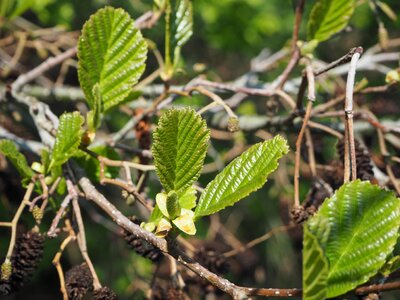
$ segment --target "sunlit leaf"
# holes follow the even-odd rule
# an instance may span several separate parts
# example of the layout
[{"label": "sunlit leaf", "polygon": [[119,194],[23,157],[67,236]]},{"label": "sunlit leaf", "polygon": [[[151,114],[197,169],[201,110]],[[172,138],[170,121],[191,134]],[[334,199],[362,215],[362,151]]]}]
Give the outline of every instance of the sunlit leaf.
[{"label": "sunlit leaf", "polygon": [[96,108],[96,100],[93,92],[96,84],[98,85],[102,101],[102,110],[105,111],[122,102],[129,96],[132,91],[132,87],[137,83],[144,70],[147,53],[147,46],[140,32],[135,26],[132,18],[122,9],[117,9],[110,7],[106,7],[97,11],[84,25],[78,44],[78,73],[81,86],[89,105],[92,110]]},{"label": "sunlit leaf", "polygon": [[329,268],[327,259],[324,254],[323,245],[325,245],[329,234],[329,227],[327,221],[323,219],[323,224],[320,224],[320,227],[316,228],[318,232],[312,232],[307,223],[304,227],[303,252],[303,300],[317,300],[326,299],[328,274]]},{"label": "sunlit leaf", "polygon": [[25,156],[21,153],[18,151],[17,147],[13,141],[9,140],[1,140],[0,143],[0,153],[1,153],[6,157],[7,157],[17,170],[22,178],[27,180],[31,178],[31,177],[35,175],[34,171],[28,166]]},{"label": "sunlit leaf", "polygon": [[59,125],[57,132],[54,146],[52,154],[49,169],[56,165],[61,165],[74,155],[78,150],[83,132],[82,125],[84,121],[83,117],[81,116],[79,112],[75,112],[71,113],[65,113],[61,115]]},{"label": "sunlit leaf", "polygon": [[207,186],[201,196],[195,211],[196,218],[212,214],[226,207],[232,205],[246,196],[262,187],[267,180],[267,176],[275,170],[278,166],[278,160],[289,151],[286,140],[282,136],[277,136],[272,139],[253,146],[233,161],[219,174]]},{"label": "sunlit leaf", "polygon": [[357,180],[343,185],[331,198],[325,200],[317,214],[307,222],[312,232],[317,231],[322,221],[326,220],[330,229],[324,252],[329,262],[329,272],[327,284],[327,298],[334,297],[345,293],[366,282],[379,271],[385,262],[388,255],[392,252],[397,240],[400,223],[400,199],[396,198],[393,192],[382,189],[379,186]]},{"label": "sunlit leaf", "polygon": [[209,137],[209,132],[203,119],[191,109],[171,109],[163,114],[153,135],[154,141],[152,149],[156,171],[164,188],[167,192],[174,190],[180,197],[199,177],[203,164],[207,149],[207,144]]},{"label": "sunlit leaf", "polygon": [[327,40],[334,34],[344,29],[347,25],[355,9],[355,0],[317,0],[314,5],[311,12],[307,26],[307,37],[309,41],[314,40],[321,42]]}]

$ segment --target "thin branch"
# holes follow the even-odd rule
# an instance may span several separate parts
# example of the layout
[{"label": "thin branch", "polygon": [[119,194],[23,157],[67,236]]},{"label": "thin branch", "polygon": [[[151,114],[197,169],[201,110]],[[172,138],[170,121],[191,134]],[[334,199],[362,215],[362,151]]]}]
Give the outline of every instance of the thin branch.
[{"label": "thin branch", "polygon": [[310,119],[313,102],[315,101],[315,87],[314,74],[311,65],[307,63],[306,69],[306,73],[308,85],[308,101],[306,110],[301,129],[299,133],[298,137],[296,141],[295,166],[294,175],[294,207],[300,206],[299,182],[300,172],[300,168],[301,148],[303,137],[305,133],[309,119]]},{"label": "thin branch", "polygon": [[213,273],[201,265],[190,258],[177,247],[176,243],[157,237],[152,233],[145,230],[131,221],[125,216],[111,203],[93,186],[88,178],[80,176],[79,183],[84,192],[87,199],[92,201],[97,205],[116,222],[119,226],[150,243],[164,252],[169,254],[185,266],[201,277],[207,280],[212,284],[233,297],[233,299],[246,299],[250,296],[256,295],[274,297],[282,297],[297,296],[301,295],[301,289],[261,289],[242,287],[238,286],[227,280]]},{"label": "thin branch", "polygon": [[27,73],[23,74],[17,78],[17,80],[12,83],[11,87],[13,91],[18,92],[22,86],[31,81],[35,79],[42,74],[57,65],[61,63],[67,59],[72,57],[76,55],[77,51],[77,47],[73,47],[64,52],[59,55],[47,59],[38,66],[33,69]]},{"label": "thin branch", "polygon": [[257,238],[238,248],[229,251],[222,254],[226,258],[228,258],[234,256],[247,250],[267,240],[277,234],[277,233],[284,232],[288,231],[297,227],[298,224],[289,224],[291,225],[287,225],[276,227],[270,230],[270,231],[263,235]]},{"label": "thin branch", "polygon": [[5,261],[10,261],[11,259],[16,240],[17,232],[17,224],[24,209],[29,203],[29,200],[32,194],[35,185],[33,181],[31,181],[28,186],[22,201],[13,218],[11,222],[11,237],[8,249],[6,256]]},{"label": "thin branch", "polygon": [[344,182],[348,182],[350,179],[354,180],[357,178],[356,169],[356,163],[355,144],[354,140],[353,117],[353,93],[355,77],[357,63],[363,51],[363,47],[357,47],[351,59],[351,61],[347,79],[345,105],[344,109],[345,113],[345,140],[344,163]]},{"label": "thin branch", "polygon": [[80,209],[78,202],[78,194],[73,184],[70,179],[67,179],[67,184],[68,192],[72,199],[72,203],[73,209],[78,227],[78,233],[77,235],[78,245],[81,253],[88,266],[93,278],[93,286],[95,290],[96,290],[102,287],[94,267],[92,262],[88,254],[86,240],[85,230],[83,221]]}]

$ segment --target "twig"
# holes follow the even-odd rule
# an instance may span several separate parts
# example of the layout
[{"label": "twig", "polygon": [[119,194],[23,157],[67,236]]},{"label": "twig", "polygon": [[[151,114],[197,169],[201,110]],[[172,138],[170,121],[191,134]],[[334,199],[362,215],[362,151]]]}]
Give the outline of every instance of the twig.
[{"label": "twig", "polygon": [[22,213],[24,209],[28,204],[35,185],[34,181],[31,181],[28,186],[22,201],[13,218],[11,222],[11,233],[11,237],[8,249],[5,260],[6,262],[11,260],[13,250],[15,245],[17,232],[17,224]]},{"label": "twig", "polygon": [[228,115],[228,116],[233,118],[237,118],[236,114],[235,114],[229,106],[223,101],[221,97],[214,93],[200,86],[199,86],[191,88],[191,90],[193,90],[197,91],[200,93],[210,98],[215,103],[222,106]]},{"label": "twig", "polygon": [[391,282],[379,284],[373,284],[371,285],[358,287],[355,291],[356,294],[359,295],[363,295],[374,292],[380,292],[392,290],[396,290],[400,289],[400,281],[395,281],[397,282]]},{"label": "twig", "polygon": [[301,296],[301,289],[261,289],[242,287],[238,286],[227,280],[213,273],[188,257],[182,251],[178,249],[175,243],[168,242],[164,239],[156,237],[154,234],[147,231],[132,222],[125,216],[99,192],[97,190],[86,177],[80,176],[79,183],[84,192],[87,199],[91,200],[113,219],[119,226],[150,243],[164,252],[169,254],[178,261],[201,277],[209,281],[209,282],[230,295],[235,299],[248,299],[249,296],[256,295],[275,297]]},{"label": "twig", "polygon": [[307,127],[307,124],[310,118],[313,103],[315,100],[315,87],[314,74],[310,64],[309,63],[306,67],[307,80],[308,84],[308,101],[305,114],[303,119],[303,123],[296,142],[295,164],[294,177],[294,207],[300,206],[299,182],[300,172],[301,147],[304,134]]},{"label": "twig", "polygon": [[344,110],[346,115],[345,116],[345,140],[344,163],[344,182],[348,182],[351,175],[351,180],[355,180],[357,178],[356,169],[356,163],[355,144],[354,140],[353,117],[353,94],[355,75],[356,71],[357,63],[363,51],[363,47],[357,47],[351,59],[351,61],[347,79],[346,90],[345,106]]},{"label": "twig", "polygon": [[52,263],[56,268],[59,277],[60,285],[60,290],[63,296],[63,300],[68,300],[68,295],[66,290],[64,274],[60,262],[61,257],[64,250],[70,242],[76,239],[76,237],[73,232],[73,230],[69,230],[69,234],[67,238],[62,242],[58,251],[53,259]]},{"label": "twig", "polygon": [[77,47],[73,47],[57,56],[48,58],[42,63],[38,66],[27,73],[23,74],[17,78],[17,80],[12,83],[11,87],[13,91],[18,92],[23,85],[33,80],[48,70],[57,65],[63,62],[63,61],[76,55],[77,51]]},{"label": "twig", "polygon": [[61,204],[60,207],[57,212],[56,215],[53,220],[50,228],[47,233],[48,236],[51,237],[56,237],[57,235],[57,227],[60,220],[62,216],[69,204],[71,200],[71,197],[68,193],[64,199]]},{"label": "twig", "polygon": [[78,194],[73,184],[70,179],[67,179],[67,184],[68,192],[72,199],[72,203],[73,209],[78,227],[78,233],[77,235],[78,245],[81,253],[88,266],[93,278],[93,286],[95,290],[96,290],[102,287],[94,267],[90,258],[88,254],[86,241],[85,230],[83,221],[80,209],[78,202]]},{"label": "twig", "polygon": [[288,231],[297,227],[297,224],[289,224],[291,225],[287,225],[276,227],[270,230],[270,231],[259,237],[236,249],[231,250],[222,254],[225,258],[228,258],[234,256],[247,250],[267,240],[275,235],[275,234]]},{"label": "twig", "polygon": [[295,12],[295,19],[293,31],[292,42],[292,55],[290,60],[287,66],[281,75],[278,77],[276,85],[278,89],[282,89],[290,74],[297,65],[301,56],[299,47],[297,45],[301,20],[305,4],[305,0],[298,0]]},{"label": "twig", "polygon": [[112,160],[105,157],[99,156],[98,155],[98,160],[102,163],[108,166],[117,167],[125,167],[125,166],[139,170],[144,172],[147,171],[151,171],[155,170],[155,166],[153,165],[145,165],[132,162],[128,161],[124,161]]}]

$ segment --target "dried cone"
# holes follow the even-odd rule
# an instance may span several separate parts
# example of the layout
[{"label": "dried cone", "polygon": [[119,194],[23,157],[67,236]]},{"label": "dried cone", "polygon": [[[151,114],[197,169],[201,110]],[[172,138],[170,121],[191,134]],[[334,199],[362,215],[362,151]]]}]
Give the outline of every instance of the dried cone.
[{"label": "dried cone", "polygon": [[153,300],[186,300],[190,299],[185,293],[185,292],[177,287],[174,287],[174,284],[170,281],[166,281],[162,280],[164,281],[156,281],[152,288],[152,294],[150,299]]},{"label": "dried cone", "polygon": [[117,299],[117,295],[109,288],[105,286],[106,287],[103,287],[94,291],[93,296],[93,300],[115,300]]},{"label": "dried cone", "polygon": [[[371,159],[370,155],[366,149],[356,140],[355,141],[356,166],[357,168],[357,178],[363,180],[370,181],[374,179],[374,175],[373,170],[371,163]],[[338,143],[337,148],[341,161],[345,160],[344,159],[344,140],[340,140]]]},{"label": "dried cone", "polygon": [[229,265],[225,257],[221,255],[216,251],[215,250],[210,248],[211,247],[202,247],[201,249],[197,251],[196,255],[196,260],[202,265],[214,273],[221,274],[226,274],[229,270]]},{"label": "dried cone", "polygon": [[86,263],[82,263],[81,265],[75,266],[65,273],[65,280],[66,288],[69,300],[79,300],[83,299],[87,292],[93,290],[93,278],[91,273]]},{"label": "dried cone", "polygon": [[[154,262],[158,262],[163,256],[162,252],[157,248],[148,242],[127,231],[124,228],[123,233],[124,239],[125,239],[129,247],[135,251],[138,254],[153,261]],[[138,225],[141,224],[139,220],[135,218],[130,218],[132,222],[133,222]]]},{"label": "dried cone", "polygon": [[12,272],[8,280],[0,280],[0,295],[9,295],[20,289],[29,279],[35,271],[43,255],[44,241],[44,237],[39,233],[33,231],[29,231],[17,238],[13,254],[11,258]]}]

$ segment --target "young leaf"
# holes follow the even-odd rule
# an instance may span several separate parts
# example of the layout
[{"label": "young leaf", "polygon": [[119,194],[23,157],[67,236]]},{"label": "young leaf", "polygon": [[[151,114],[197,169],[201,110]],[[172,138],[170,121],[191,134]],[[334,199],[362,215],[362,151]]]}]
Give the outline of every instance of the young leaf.
[{"label": "young leaf", "polygon": [[64,163],[77,152],[79,146],[83,132],[82,127],[84,120],[78,111],[71,113],[65,113],[61,115],[59,125],[57,132],[53,151],[50,165],[49,169],[56,165],[61,165]]},{"label": "young leaf", "polygon": [[307,223],[304,227],[303,252],[303,300],[315,300],[326,299],[328,272],[329,268],[327,259],[324,254],[323,248],[319,241],[327,240],[329,232],[329,227],[326,222],[319,228],[323,229],[318,232],[314,233],[310,230]]},{"label": "young leaf", "polygon": [[23,179],[29,179],[33,176],[35,175],[34,171],[29,167],[25,158],[25,156],[18,151],[17,147],[13,141],[9,140],[1,140],[0,143],[0,151],[4,156],[8,158],[17,170]]},{"label": "young leaf", "polygon": [[179,61],[181,48],[189,39],[193,32],[193,19],[192,4],[190,0],[175,0],[174,10],[172,10],[171,1],[167,0],[166,5],[165,21],[166,25],[165,44],[165,69],[162,76],[168,79],[171,77]]},{"label": "young leaf", "polygon": [[162,184],[167,193],[173,190],[177,193],[179,198],[197,179],[200,175],[207,149],[207,142],[209,138],[209,131],[204,120],[191,109],[171,109],[163,114],[153,135],[154,141],[152,148],[156,170]]},{"label": "young leaf", "polygon": [[180,51],[182,46],[189,40],[193,33],[193,19],[192,4],[190,0],[178,0],[173,27],[172,29],[173,33],[174,60],[174,67],[178,64],[180,56]]},{"label": "young leaf", "polygon": [[325,254],[329,262],[329,271],[327,285],[327,298],[335,297],[355,288],[359,285],[366,282],[372,276],[376,274],[385,262],[387,256],[392,252],[397,240],[400,223],[400,199],[396,198],[393,192],[388,191],[370,183],[357,180],[343,185],[330,199],[325,200],[317,214],[309,220],[308,225],[311,231],[316,232],[322,219],[328,221],[330,230],[325,249]]},{"label": "young leaf", "polygon": [[78,75],[81,86],[91,109],[95,109],[96,103],[95,96],[93,92],[94,85],[98,84],[102,101],[102,109],[106,111],[125,100],[132,90],[133,85],[137,83],[145,68],[145,61],[147,54],[147,46],[140,32],[136,29],[133,19],[122,9],[117,9],[110,7],[106,7],[97,11],[84,25],[78,44]]},{"label": "young leaf", "polygon": [[278,160],[289,151],[286,140],[282,136],[277,136],[272,139],[255,145],[233,161],[212,181],[207,186],[201,196],[195,211],[196,218],[212,214],[228,206],[230,206],[248,195],[252,192],[258,190],[266,181],[268,175],[278,167]]},{"label": "young leaf", "polygon": [[355,8],[355,0],[317,0],[312,9],[307,26],[307,37],[309,41],[316,39],[320,42],[327,40],[334,34],[340,31],[346,27]]}]

